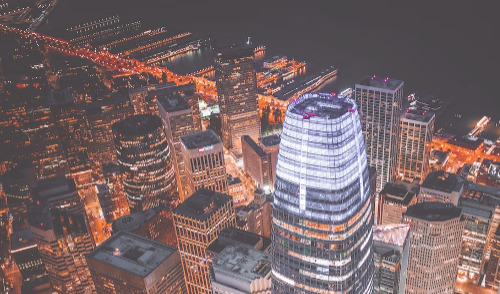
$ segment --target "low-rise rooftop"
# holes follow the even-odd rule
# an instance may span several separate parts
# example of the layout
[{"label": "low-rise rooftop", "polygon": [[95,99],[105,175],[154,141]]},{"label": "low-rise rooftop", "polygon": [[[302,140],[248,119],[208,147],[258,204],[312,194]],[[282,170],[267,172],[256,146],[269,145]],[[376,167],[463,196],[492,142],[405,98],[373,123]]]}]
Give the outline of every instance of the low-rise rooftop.
[{"label": "low-rise rooftop", "polygon": [[420,187],[424,188],[441,191],[447,193],[455,192],[459,192],[466,183],[465,179],[461,178],[459,175],[442,171],[436,171],[430,173],[426,178]]},{"label": "low-rise rooftop", "polygon": [[477,137],[463,136],[456,136],[447,141],[448,144],[463,148],[468,149],[472,151],[476,151],[483,143],[484,141],[485,140]]},{"label": "low-rise rooftop", "polygon": [[[216,282],[220,276],[221,283],[225,283],[228,276],[232,280],[242,280],[250,283],[255,280],[266,278],[270,279],[271,267],[271,258],[269,254],[249,248],[241,246],[231,246],[226,248],[216,256],[212,264]],[[232,283],[232,287],[239,285],[239,283]],[[245,289],[245,285],[241,285],[242,289],[241,290]]]},{"label": "low-rise rooftop", "polygon": [[176,253],[177,249],[175,248],[132,233],[122,231],[113,235],[103,243],[88,254],[86,259],[91,259],[111,266],[120,270],[128,272],[136,276],[145,278],[149,275],[161,264],[172,255]]},{"label": "low-rise rooftop", "polygon": [[198,149],[212,146],[218,144],[222,144],[221,140],[213,130],[207,130],[199,132],[193,133],[181,136],[180,139],[185,148],[189,150]]},{"label": "low-rise rooftop", "polygon": [[272,135],[266,136],[261,138],[261,142],[264,146],[269,147],[279,145],[281,138],[279,135],[275,134],[276,135]]},{"label": "low-rise rooftop", "polygon": [[388,182],[384,187],[380,193],[380,194],[385,196],[388,201],[404,205],[408,205],[416,196],[418,187],[414,187],[410,189],[408,186],[400,183],[394,183]]},{"label": "low-rise rooftop", "polygon": [[242,246],[255,249],[255,250],[266,251],[270,248],[271,240],[268,238],[257,234],[232,227],[229,227],[222,230],[219,234],[216,240],[210,244],[206,251],[211,252],[216,254],[220,253],[222,250],[228,246],[234,245]]}]

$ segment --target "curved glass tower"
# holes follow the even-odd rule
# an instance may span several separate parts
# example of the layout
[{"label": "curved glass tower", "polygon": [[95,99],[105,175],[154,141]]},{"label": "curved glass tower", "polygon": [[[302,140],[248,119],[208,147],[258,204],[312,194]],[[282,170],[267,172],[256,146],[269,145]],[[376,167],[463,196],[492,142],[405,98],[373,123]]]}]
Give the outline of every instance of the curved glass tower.
[{"label": "curved glass tower", "polygon": [[146,210],[161,205],[170,205],[175,201],[176,187],[172,158],[161,119],[156,115],[142,114],[129,117],[113,125],[114,141],[117,153],[118,160],[122,174],[125,193],[128,199],[131,213]]},{"label": "curved glass tower", "polygon": [[369,181],[366,154],[360,119],[355,102],[350,99],[340,99],[328,94],[306,94],[291,102],[287,109],[279,148],[273,210],[272,235],[272,267],[273,293],[371,293],[373,288],[372,233],[373,220],[369,192]]}]

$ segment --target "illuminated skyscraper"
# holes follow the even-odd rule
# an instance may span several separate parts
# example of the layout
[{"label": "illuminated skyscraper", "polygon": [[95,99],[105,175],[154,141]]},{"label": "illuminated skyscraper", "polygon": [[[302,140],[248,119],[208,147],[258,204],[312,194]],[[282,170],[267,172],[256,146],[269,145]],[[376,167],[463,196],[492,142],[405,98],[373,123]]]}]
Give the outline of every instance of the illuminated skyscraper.
[{"label": "illuminated skyscraper", "polygon": [[254,141],[258,141],[260,134],[260,123],[257,96],[257,83],[255,66],[253,58],[254,54],[252,47],[231,47],[223,50],[216,55],[215,62],[215,71],[221,118],[222,130],[222,138],[225,147],[229,149],[237,149],[241,148],[241,137],[248,134]]},{"label": "illuminated skyscraper", "polygon": [[157,97],[158,109],[159,115],[162,119],[169,145],[175,156],[173,157],[175,162],[174,164],[179,193],[182,202],[189,195],[185,188],[187,184],[184,161],[182,153],[182,145],[180,140],[180,136],[195,132],[195,127],[193,123],[193,111],[185,99],[178,93],[167,95],[162,95]]},{"label": "illuminated skyscraper", "polygon": [[432,294],[454,294],[455,286],[457,276],[462,236],[464,228],[464,221],[461,216],[462,210],[449,203],[431,202],[423,202],[409,207],[404,216],[404,222],[409,223],[411,227],[410,232],[410,242],[409,261],[407,277],[406,290],[406,294],[417,294],[421,293]]},{"label": "illuminated skyscraper", "polygon": [[289,104],[284,121],[279,150],[273,208],[272,238],[273,242],[272,252],[273,260],[272,265],[273,293],[372,293],[373,284],[372,217],[368,168],[360,119],[355,102],[350,99],[340,99],[328,94],[306,94]]},{"label": "illuminated skyscraper", "polygon": [[1,264],[10,257],[10,236],[12,232],[12,221],[10,217],[9,210],[7,203],[7,199],[5,194],[3,190],[2,184],[0,184],[0,264]]},{"label": "illuminated skyscraper", "polygon": [[125,215],[128,215],[130,212],[126,196],[125,195],[120,169],[118,165],[114,163],[108,163],[102,166],[102,172],[106,183],[96,185],[98,199],[107,223],[110,224],[115,220]]},{"label": "illuminated skyscraper", "polygon": [[82,200],[78,194],[74,181],[66,179],[62,176],[38,182],[35,192],[35,201],[30,209],[28,218],[29,228],[33,232],[43,262],[45,266],[53,288],[58,293],[93,293],[94,287],[87,265],[85,257],[95,246]]},{"label": "illuminated skyscraper", "polygon": [[209,274],[210,262],[208,261],[207,248],[218,236],[223,229],[231,226],[235,226],[235,214],[233,206],[232,199],[229,195],[219,193],[205,189],[200,189],[173,210],[174,216],[174,221],[180,254],[187,288],[189,294],[211,294],[212,288],[209,278]]},{"label": "illuminated skyscraper", "polygon": [[401,127],[399,156],[398,165],[398,176],[404,180],[415,180],[419,183],[423,181],[429,172],[429,162],[432,138],[434,127],[435,116],[433,112],[429,112],[421,109],[413,108],[408,107],[401,118],[400,128]]},{"label": "illuminated skyscraper", "polygon": [[114,140],[119,164],[121,169],[125,193],[128,199],[131,212],[136,212],[158,206],[161,204],[169,205],[175,201],[176,187],[175,176],[173,166],[172,154],[169,147],[161,119],[157,116],[145,114],[132,116],[113,125]]},{"label": "illuminated skyscraper", "polygon": [[355,85],[355,100],[361,116],[362,127],[366,145],[366,154],[370,165],[376,167],[377,173],[377,193],[384,187],[385,183],[394,181],[397,171],[398,155],[399,149],[400,119],[402,112],[402,108],[403,90],[404,82],[397,80],[387,78],[371,77],[367,76]]},{"label": "illuminated skyscraper", "polygon": [[185,135],[180,137],[183,159],[185,164],[186,180],[187,185],[186,188],[187,195],[191,195],[196,191],[202,188],[209,189],[218,192],[226,193],[228,188],[225,162],[222,143],[220,139],[213,130],[206,130],[206,131]]}]

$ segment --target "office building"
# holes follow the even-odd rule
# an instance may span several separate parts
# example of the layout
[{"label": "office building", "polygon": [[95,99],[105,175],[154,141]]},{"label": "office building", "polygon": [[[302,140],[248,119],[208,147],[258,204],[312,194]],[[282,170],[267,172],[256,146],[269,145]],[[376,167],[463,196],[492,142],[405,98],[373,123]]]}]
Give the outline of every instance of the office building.
[{"label": "office building", "polygon": [[193,123],[196,131],[201,131],[201,117],[198,103],[199,97],[196,93],[196,85],[192,83],[178,86],[172,82],[150,85],[129,90],[129,94],[130,100],[136,114],[151,114],[158,115],[158,110],[157,97],[174,96],[178,95],[184,98],[190,106],[192,110]]},{"label": "office building", "polygon": [[372,217],[369,176],[361,123],[355,101],[348,98],[340,99],[329,94],[306,94],[289,104],[284,121],[279,152],[274,195],[272,233],[273,246],[272,250],[273,262],[272,267],[273,293],[295,293],[299,292],[312,293],[349,291],[349,293],[371,293],[373,288]]},{"label": "office building", "polygon": [[114,144],[112,125],[128,117],[133,115],[133,108],[128,100],[120,99],[120,97],[113,96],[108,103],[99,103],[95,102],[88,105],[86,110],[86,114],[88,126],[87,127],[88,130],[86,140],[87,151],[91,163],[92,171],[99,171],[103,165],[109,162],[116,162],[117,160],[116,150]]},{"label": "office building", "polygon": [[133,294],[137,293],[158,294],[162,293],[177,294],[184,294],[186,291],[178,249],[135,234],[122,231],[112,236],[88,254],[87,260],[97,294]]},{"label": "office building", "polygon": [[271,259],[270,254],[240,246],[232,246],[226,248],[214,258],[213,265],[212,264],[213,272],[211,279],[213,294],[223,294],[227,293],[238,294],[251,294],[255,293],[264,294],[271,294]]},{"label": "office building", "polygon": [[500,281],[500,227],[495,232],[493,237],[490,241],[491,249],[491,253],[488,265],[485,270],[485,283],[487,287],[492,288],[496,290],[499,289]]},{"label": "office building", "polygon": [[379,194],[380,204],[380,212],[379,214],[381,217],[378,223],[382,225],[397,224],[402,223],[402,216],[406,211],[408,207],[417,203],[418,190],[418,186],[414,186],[402,183],[387,183]]},{"label": "office building", "polygon": [[180,137],[182,153],[183,154],[187,185],[186,192],[190,195],[202,188],[209,189],[218,192],[227,193],[227,178],[223,147],[222,143],[220,139],[213,130],[207,130],[200,132],[185,135]]},{"label": "office building", "polygon": [[265,152],[262,147],[257,144],[250,136],[246,135],[241,137],[241,143],[243,158],[244,169],[250,176],[254,181],[258,187],[262,188],[265,190],[269,191],[271,186],[274,184],[274,179],[272,173],[272,163],[271,154]]},{"label": "office building", "polygon": [[373,234],[374,250],[374,263],[375,267],[374,280],[374,293],[387,294],[405,294],[409,249],[409,234],[410,226],[407,224],[391,224],[375,226]]},{"label": "office building", "polygon": [[428,174],[421,186],[418,198],[418,202],[425,202],[434,201],[446,203],[451,203],[457,207],[460,198],[464,193],[464,188],[466,184],[466,180],[456,174],[449,173],[442,171],[436,171]]},{"label": "office building", "polygon": [[125,193],[128,199],[131,212],[137,212],[161,205],[171,205],[177,201],[176,197],[177,191],[173,163],[173,155],[169,147],[161,119],[157,116],[147,114],[145,115],[137,115],[129,117],[113,125],[114,140],[119,164],[122,173],[122,177]]},{"label": "office building", "polygon": [[464,221],[461,216],[462,210],[449,203],[433,202],[423,202],[409,207],[404,216],[404,222],[409,223],[411,227],[410,234],[410,243],[409,262],[406,286],[406,293],[450,294],[454,293],[459,261],[459,257],[464,226]]},{"label": "office building", "polygon": [[232,149],[237,149],[241,148],[241,137],[248,134],[254,141],[258,141],[261,132],[260,127],[259,111],[257,97],[257,82],[253,48],[249,47],[230,47],[220,51],[216,54],[215,61],[215,74],[221,119],[222,131],[222,137],[225,148]]},{"label": "office building", "polygon": [[371,77],[367,76],[355,85],[355,100],[360,113],[365,140],[367,157],[370,165],[375,167],[377,171],[377,192],[381,191],[387,182],[393,182],[397,172],[398,155],[399,149],[400,119],[402,112],[402,103],[404,82],[398,80],[373,76]]},{"label": "office building", "polygon": [[263,190],[258,188],[254,192],[254,200],[249,204],[243,207],[237,212],[236,217],[237,223],[237,227],[243,230],[251,232],[268,237],[270,237],[272,216],[272,201],[268,200]]},{"label": "office building", "polygon": [[11,254],[21,273],[23,280],[23,287],[32,290],[34,293],[34,289],[38,287],[46,288],[50,287],[50,284],[45,266],[43,262],[33,233],[29,230],[15,231],[11,236]]},{"label": "office building", "polygon": [[270,136],[263,137],[258,141],[260,141],[260,145],[265,152],[271,155],[271,170],[273,186],[272,184],[271,186],[272,191],[274,189],[274,185],[276,174],[276,168],[279,148],[279,144],[281,140],[280,136],[278,135],[268,135]]},{"label": "office building", "polygon": [[177,247],[177,240],[173,223],[173,219],[172,212],[164,206],[160,206],[134,213],[121,217],[113,222],[112,227],[113,235],[121,231],[131,232],[171,246]]},{"label": "office building", "polygon": [[228,174],[227,177],[227,182],[228,186],[227,193],[229,195],[233,198],[233,203],[237,206],[242,204],[247,199],[247,195],[244,188],[243,183],[239,177],[234,177],[230,174]]},{"label": "office building", "polygon": [[231,226],[235,226],[235,214],[231,197],[228,195],[205,189],[200,189],[178,206],[173,212],[177,238],[187,289],[189,294],[206,293],[211,293],[212,288],[209,278],[209,272],[210,264],[207,260],[207,248],[218,236],[220,231]]},{"label": "office building", "polygon": [[175,155],[174,158],[174,164],[179,193],[181,202],[188,196],[184,188],[187,184],[187,182],[180,138],[180,136],[196,132],[193,122],[193,116],[191,107],[183,97],[177,93],[173,94],[160,96],[157,97],[158,108],[159,114],[162,119],[170,148]]},{"label": "office building", "polygon": [[434,113],[426,110],[410,107],[405,110],[401,118],[400,127],[400,136],[398,168],[398,178],[407,181],[415,181],[420,184],[430,171],[429,166],[432,138],[434,130],[435,117]]},{"label": "office building", "polygon": [[104,183],[96,185],[97,194],[100,205],[107,223],[110,224],[117,219],[130,213],[128,202],[124,189],[121,175],[120,168],[116,163],[108,162],[102,166],[102,172],[104,180]]},{"label": "office building", "polygon": [[42,260],[45,266],[54,291],[58,293],[93,293],[94,287],[87,265],[85,257],[95,246],[89,224],[80,198],[76,190],[74,181],[67,180],[63,177],[57,177],[48,181],[40,182],[37,186],[35,202],[29,210],[28,223],[37,243]]},{"label": "office building", "polygon": [[[466,278],[475,284],[479,284],[481,275],[486,261],[487,246],[489,230],[494,216],[496,205],[492,205],[486,201],[482,201],[475,199],[464,197],[460,199],[459,206],[462,210],[462,217],[465,223],[460,254],[458,275]],[[500,199],[496,199],[498,203]]]}]

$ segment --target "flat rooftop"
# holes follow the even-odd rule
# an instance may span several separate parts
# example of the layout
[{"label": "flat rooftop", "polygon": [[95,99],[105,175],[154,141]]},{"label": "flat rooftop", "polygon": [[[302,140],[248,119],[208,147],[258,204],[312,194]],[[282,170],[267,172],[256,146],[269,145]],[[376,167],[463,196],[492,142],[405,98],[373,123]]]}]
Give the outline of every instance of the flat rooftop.
[{"label": "flat rooftop", "polygon": [[251,46],[247,46],[243,45],[244,46],[234,45],[229,45],[231,46],[226,46],[222,48],[220,48],[216,54],[216,58],[222,60],[228,60],[240,58],[251,57],[253,60],[254,54],[254,50]]},{"label": "flat rooftop", "polygon": [[168,113],[184,110],[191,110],[190,106],[186,100],[177,92],[173,92],[175,93],[167,94],[163,94],[159,95],[156,97],[157,101],[162,108]]},{"label": "flat rooftop", "polygon": [[242,135],[242,140],[246,142],[250,147],[259,157],[263,157],[267,156],[267,154],[262,148],[262,147],[257,144],[250,136],[246,135],[244,135],[243,137]]},{"label": "flat rooftop", "polygon": [[443,171],[436,171],[430,173],[426,178],[420,187],[436,190],[443,192],[449,193],[454,192],[459,192],[464,185],[466,181],[457,174],[448,173]]},{"label": "flat rooftop", "polygon": [[[271,266],[271,256],[266,253],[242,246],[231,246],[227,247],[215,257],[212,264],[215,275],[216,282],[219,275],[226,276],[234,276],[238,279],[242,279],[247,281],[251,281],[268,277],[270,278]],[[221,281],[223,283],[225,279]]]},{"label": "flat rooftop", "polygon": [[34,189],[35,199],[46,199],[55,196],[61,195],[67,193],[76,192],[76,185],[74,179],[66,178],[63,174],[52,178],[48,178],[37,181],[36,186]]},{"label": "flat rooftop", "polygon": [[24,230],[13,232],[10,239],[11,239],[11,252],[20,251],[26,248],[36,247],[37,245],[33,234],[31,230],[27,229],[28,230]]},{"label": "flat rooftop", "polygon": [[416,195],[416,189],[409,189],[406,185],[398,183],[392,183],[388,182],[384,187],[380,193],[381,195],[385,195],[389,200],[391,202],[397,203],[405,205],[408,205],[411,201]]},{"label": "flat rooftop", "polygon": [[264,146],[269,147],[277,145],[279,145],[279,144],[281,140],[280,136],[276,134],[277,135],[272,135],[266,136],[261,138],[261,142]]},{"label": "flat rooftop", "polygon": [[113,235],[103,243],[97,247],[87,255],[87,258],[109,265],[120,270],[128,272],[136,276],[144,278],[151,274],[155,269],[172,255],[176,253],[177,249],[173,247],[164,244],[132,233],[122,231]]},{"label": "flat rooftop", "polygon": [[409,207],[408,208],[404,215],[407,216],[427,221],[447,221],[461,216],[462,209],[457,207],[450,203],[432,202],[423,202],[415,204]]},{"label": "flat rooftop", "polygon": [[393,79],[388,77],[381,77],[373,75],[374,76],[366,76],[361,79],[356,85],[356,88],[358,85],[363,86],[367,86],[381,89],[385,89],[389,90],[394,91],[403,86],[404,82],[400,80]]},{"label": "flat rooftop", "polygon": [[287,111],[296,114],[302,115],[304,119],[307,119],[315,117],[329,119],[334,119],[340,117],[354,108],[356,104],[351,100],[338,98],[330,94],[322,93],[311,93],[303,95],[289,104]]},{"label": "flat rooftop", "polygon": [[409,120],[417,121],[427,123],[431,121],[435,116],[434,112],[415,107],[408,107],[403,113],[402,117]]},{"label": "flat rooftop", "polygon": [[123,135],[130,136],[140,136],[145,135],[163,127],[160,117],[155,115],[145,114],[138,115],[134,115],[112,125],[113,132]]},{"label": "flat rooftop", "polygon": [[205,221],[211,217],[217,210],[223,206],[228,203],[232,203],[232,197],[226,194],[219,193],[211,190],[205,189],[200,189],[193,194],[177,207],[173,211],[174,214],[180,215],[200,221]]},{"label": "flat rooftop", "polygon": [[215,239],[206,250],[210,252],[219,253],[228,246],[234,245],[242,246],[255,249],[255,250],[266,251],[270,247],[271,243],[271,239],[251,232],[246,231],[233,227],[229,227],[222,230],[219,234],[216,240]]},{"label": "flat rooftop", "polygon": [[138,212],[123,216],[115,220],[112,225],[113,232],[122,231],[133,231],[140,227],[156,216],[166,208],[159,206],[153,208]]},{"label": "flat rooftop", "polygon": [[143,92],[154,91],[163,90],[161,89],[176,87],[177,85],[173,82],[168,82],[166,83],[162,83],[150,85],[139,87],[132,89],[129,90],[129,94],[132,93]]},{"label": "flat rooftop", "polygon": [[181,136],[180,139],[185,148],[189,150],[197,149],[214,145],[218,144],[222,144],[221,140],[213,130],[207,130],[199,132],[193,133]]},{"label": "flat rooftop", "polygon": [[374,226],[373,233],[373,241],[376,242],[395,245],[401,247],[403,247],[408,235],[410,227],[408,224],[391,224],[387,225],[382,225]]}]

